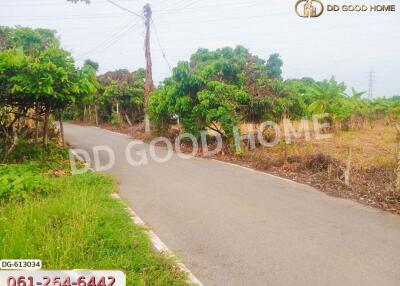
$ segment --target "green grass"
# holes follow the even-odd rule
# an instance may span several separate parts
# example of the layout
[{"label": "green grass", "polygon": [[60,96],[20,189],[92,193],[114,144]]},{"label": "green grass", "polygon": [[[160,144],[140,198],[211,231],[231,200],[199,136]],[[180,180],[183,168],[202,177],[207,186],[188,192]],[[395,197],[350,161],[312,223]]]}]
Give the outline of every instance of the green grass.
[{"label": "green grass", "polygon": [[30,196],[23,200],[3,201],[0,205],[0,259],[42,259],[43,269],[116,269],[123,270],[127,276],[127,285],[186,285],[186,277],[176,267],[173,261],[157,254],[152,248],[151,244],[143,229],[133,224],[125,210],[122,202],[109,196],[115,188],[115,184],[110,178],[93,173],[74,176],[46,177],[52,181],[53,192]]}]

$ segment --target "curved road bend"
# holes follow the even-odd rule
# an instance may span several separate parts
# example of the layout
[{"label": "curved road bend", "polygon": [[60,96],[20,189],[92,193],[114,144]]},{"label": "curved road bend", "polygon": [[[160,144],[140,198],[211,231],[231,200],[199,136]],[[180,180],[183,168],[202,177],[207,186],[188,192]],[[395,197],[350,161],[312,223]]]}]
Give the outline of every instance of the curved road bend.
[{"label": "curved road bend", "polygon": [[[174,155],[170,161],[162,164],[149,161],[148,166],[130,167],[125,158],[125,148],[133,139],[96,128],[65,124],[66,139],[76,147],[90,151],[93,146],[108,145],[115,151],[116,165],[107,172],[121,182],[121,196],[151,227],[155,232],[198,278],[204,285],[227,286],[339,286],[400,286],[400,217],[361,205],[351,201],[330,197],[307,186],[220,162],[198,158],[183,160]],[[164,149],[158,147],[157,152],[165,153]],[[148,150],[147,146],[134,148]]]}]

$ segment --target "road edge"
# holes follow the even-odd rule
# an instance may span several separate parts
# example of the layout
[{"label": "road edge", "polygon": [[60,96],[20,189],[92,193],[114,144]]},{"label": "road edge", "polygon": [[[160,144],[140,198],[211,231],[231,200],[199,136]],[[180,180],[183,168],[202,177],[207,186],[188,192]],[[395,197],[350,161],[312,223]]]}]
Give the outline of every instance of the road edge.
[{"label": "road edge", "polygon": [[[179,270],[186,274],[188,278],[187,282],[194,286],[204,286],[200,281],[186,266],[166,245],[149,227],[134,211],[119,195],[117,192],[111,194],[111,197],[122,202],[124,205],[126,211],[130,217],[132,222],[136,225],[142,227],[150,240],[152,245],[161,255],[165,256],[174,260]],[[85,164],[86,167],[92,172],[97,172],[87,164],[83,158],[72,149],[69,149],[76,158]]]},{"label": "road edge", "polygon": [[112,196],[115,199],[119,200],[125,204],[125,209],[128,213],[133,223],[136,225],[144,228],[146,233],[150,239],[153,246],[159,253],[169,258],[173,259],[180,270],[185,273],[188,277],[188,282],[193,285],[198,286],[204,286],[200,281],[186,266],[166,245],[152,230],[150,230],[148,225],[134,212],[132,208],[128,206],[124,200],[120,197],[118,193],[113,193]]}]

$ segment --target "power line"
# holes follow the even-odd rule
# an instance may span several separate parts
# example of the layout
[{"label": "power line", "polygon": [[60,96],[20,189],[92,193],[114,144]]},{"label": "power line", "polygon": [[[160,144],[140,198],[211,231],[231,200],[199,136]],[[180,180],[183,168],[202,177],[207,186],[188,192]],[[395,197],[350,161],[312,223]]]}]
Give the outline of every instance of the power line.
[{"label": "power line", "polygon": [[[47,5],[45,6],[63,6],[72,5],[75,3],[67,2],[68,1],[62,2],[56,2],[55,4],[54,0],[48,0],[48,3],[43,0],[37,1],[39,0],[35,0],[31,1],[8,3],[0,3],[0,7],[24,7],[31,6],[31,7]],[[108,0],[98,0],[94,1],[91,1],[90,5],[94,5],[108,3]]]},{"label": "power line", "polygon": [[176,9],[174,10],[185,9],[192,6],[197,3],[201,1],[197,0],[192,0],[194,1],[189,1],[189,4],[188,1],[181,1],[183,2],[187,2],[185,3],[183,4],[185,5],[182,5],[174,8]]},{"label": "power line", "polygon": [[203,23],[207,23],[220,22],[236,20],[253,20],[259,18],[265,18],[271,16],[276,16],[291,15],[291,13],[285,13],[275,13],[259,15],[251,16],[244,16],[232,17],[215,19],[203,20],[186,21],[180,22],[167,22],[159,24],[159,26],[162,25],[180,25],[184,24]]},{"label": "power line", "polygon": [[186,10],[194,10],[215,9],[221,8],[225,9],[230,8],[240,8],[240,9],[253,7],[255,6],[269,4],[265,1],[259,2],[260,1],[256,1],[254,2],[239,3],[223,4],[209,5],[190,7],[186,7],[175,9],[177,8],[163,8],[159,10],[156,10],[155,13],[162,12],[166,12],[171,13],[178,12]]},{"label": "power line", "polygon": [[116,18],[120,18],[125,15],[126,16],[127,14],[118,13],[114,13],[112,14],[100,14],[76,15],[54,16],[40,16],[28,17],[24,16],[16,17],[5,17],[2,19],[8,20],[12,19],[13,20],[17,19],[33,21],[51,21],[58,20],[56,21],[65,20],[76,20],[93,19]]},{"label": "power line", "polygon": [[125,7],[124,7],[117,3],[111,0],[105,0],[108,2],[117,7],[134,15],[143,19],[143,15],[142,15],[131,10]]},{"label": "power line", "polygon": [[195,0],[189,1],[185,0],[181,0],[168,5],[163,7],[156,11],[154,12],[165,12],[159,14],[167,14],[168,10],[171,10],[178,11],[182,9],[185,9],[197,3],[200,0]]},{"label": "power line", "polygon": [[[306,37],[299,39],[279,40],[274,40],[273,43],[274,44],[291,44],[286,47],[293,50],[293,43],[312,43],[312,41],[321,40],[316,38],[315,39],[315,35],[309,35],[313,37]],[[333,44],[328,42],[326,43],[328,47],[339,46],[345,46],[353,44],[356,39],[358,40],[358,38],[351,38],[351,41],[344,41],[338,42]],[[189,38],[191,41],[198,40],[203,40],[205,41],[213,39],[222,39],[218,36],[216,37]],[[373,39],[374,43],[378,40],[392,39],[393,38],[392,34],[384,37],[377,37]],[[261,33],[247,34],[253,36],[263,36],[272,35],[277,34],[274,32],[272,33]],[[400,31],[399,29],[394,31],[387,31],[393,34],[397,36]],[[224,39],[237,39],[237,36],[231,35],[233,36],[221,38]],[[177,40],[179,41],[174,40],[174,42],[186,42],[188,39]],[[326,46],[318,44],[318,47]],[[292,34],[290,33],[280,33],[283,34]],[[282,45],[280,47],[282,50]]]},{"label": "power line", "polygon": [[151,23],[152,25],[154,30],[157,42],[162,54],[162,56],[166,63],[170,71],[172,72],[172,69],[170,64],[167,58],[163,48],[162,47],[155,24],[153,19],[152,18]]},{"label": "power line", "polygon": [[[168,7],[169,8],[181,3],[187,1],[185,0],[178,0],[180,1],[175,1],[177,2],[170,3],[163,7],[159,7],[162,9],[158,10],[158,11],[162,10]],[[161,2],[157,4],[157,6],[161,5],[161,6],[167,2],[166,0],[165,2],[161,3]]]},{"label": "power line", "polygon": [[106,46],[100,49],[101,52],[102,50],[110,48],[112,46],[119,40],[127,33],[137,26],[140,22],[141,21],[139,21],[135,23],[125,31],[119,35],[111,42]]},{"label": "power line", "polygon": [[[128,30],[124,30],[126,29],[136,20],[137,22],[137,19],[131,19],[131,20],[126,23],[126,24],[122,26],[114,32],[108,37],[95,46],[95,47],[77,57],[80,59],[85,56],[101,49],[103,45],[107,45],[111,42],[116,38],[122,34],[123,34],[132,28],[131,26]],[[136,22],[135,26],[137,24]]]}]

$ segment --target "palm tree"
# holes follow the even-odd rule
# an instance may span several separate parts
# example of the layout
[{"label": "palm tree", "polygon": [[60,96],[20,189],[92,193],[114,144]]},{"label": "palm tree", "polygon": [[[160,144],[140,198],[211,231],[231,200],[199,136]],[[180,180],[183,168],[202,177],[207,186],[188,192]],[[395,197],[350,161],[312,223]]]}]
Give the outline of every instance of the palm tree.
[{"label": "palm tree", "polygon": [[339,105],[334,103],[339,101],[344,98],[345,94],[344,92],[346,88],[343,83],[337,83],[333,76],[329,81],[325,81],[316,83],[312,85],[311,93],[312,103],[308,106],[308,111],[310,115],[329,113],[332,117],[333,120],[337,113]]}]

